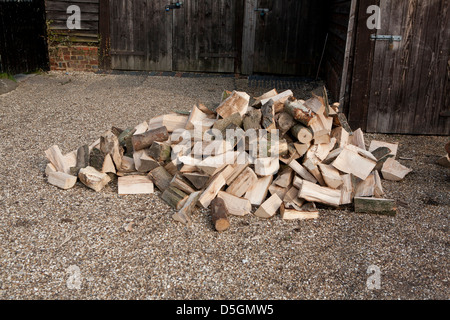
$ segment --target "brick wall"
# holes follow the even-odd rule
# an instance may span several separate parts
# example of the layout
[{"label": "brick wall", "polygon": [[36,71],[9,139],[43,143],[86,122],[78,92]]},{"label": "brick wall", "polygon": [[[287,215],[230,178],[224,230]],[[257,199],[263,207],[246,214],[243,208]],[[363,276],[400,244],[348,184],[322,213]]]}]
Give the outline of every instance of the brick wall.
[{"label": "brick wall", "polygon": [[92,46],[75,45],[73,46],[65,46],[49,47],[49,54],[50,66],[51,70],[74,71],[97,71],[99,66],[98,57],[98,47]]}]

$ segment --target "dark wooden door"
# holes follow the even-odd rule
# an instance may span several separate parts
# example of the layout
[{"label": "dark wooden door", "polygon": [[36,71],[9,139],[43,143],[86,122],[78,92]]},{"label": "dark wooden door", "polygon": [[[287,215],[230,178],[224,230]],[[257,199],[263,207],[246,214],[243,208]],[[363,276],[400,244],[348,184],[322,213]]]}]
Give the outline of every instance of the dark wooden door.
[{"label": "dark wooden door", "polygon": [[[326,10],[325,1],[314,1],[304,0],[290,1],[268,0],[259,0],[247,3],[253,4],[256,8],[249,8],[249,13],[253,12],[256,18],[254,45],[253,72],[288,75],[315,76],[318,68],[326,36]],[[257,11],[253,9],[268,9],[265,11]]]},{"label": "dark wooden door", "polygon": [[110,36],[111,42],[110,46],[111,64],[111,69],[132,70],[145,70],[168,71],[172,70],[172,39],[173,17],[172,13],[164,11],[168,0],[137,0],[133,1],[125,0],[110,0]]},{"label": "dark wooden door", "polygon": [[[450,32],[449,0],[400,0],[394,1],[380,0],[381,16],[381,30],[367,30],[366,23],[367,15],[365,11],[368,6],[360,5],[360,20],[357,27],[357,39],[355,51],[355,60],[349,110],[349,124],[355,129],[359,126],[368,132],[422,134],[450,134],[450,120],[448,113],[450,99],[449,84]],[[402,40],[393,42],[380,40],[370,41],[370,34],[402,36]]]}]

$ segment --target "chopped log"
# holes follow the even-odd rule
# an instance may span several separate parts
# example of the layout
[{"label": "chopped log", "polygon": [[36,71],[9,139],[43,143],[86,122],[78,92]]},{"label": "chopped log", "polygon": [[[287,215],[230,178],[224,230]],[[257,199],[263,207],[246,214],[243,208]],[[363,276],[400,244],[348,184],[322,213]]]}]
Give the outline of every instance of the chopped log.
[{"label": "chopped log", "polygon": [[390,158],[385,161],[381,170],[382,175],[385,180],[398,181],[402,180],[408,173],[412,172],[412,169],[408,168],[392,158]]},{"label": "chopped log", "polygon": [[172,215],[172,218],[176,221],[178,221],[184,224],[189,226],[192,224],[191,215],[191,214],[195,208],[196,204],[201,193],[200,191],[196,191],[196,192],[191,193],[181,209],[179,211]]},{"label": "chopped log", "polygon": [[261,108],[262,116],[262,128],[266,129],[268,131],[275,129],[276,129],[275,118],[275,114],[273,106],[274,106],[274,101],[271,99],[264,104],[263,104]]},{"label": "chopped log", "polygon": [[282,220],[303,220],[316,219],[320,216],[318,211],[314,212],[304,210],[300,210],[288,208],[287,209],[283,202],[280,208],[280,212]]},{"label": "chopped log", "polygon": [[184,192],[189,195],[192,193],[194,193],[196,191],[189,181],[185,178],[179,173],[177,173],[172,179],[170,183],[170,186],[176,187],[178,189]]},{"label": "chopped log", "polygon": [[336,142],[336,139],[332,137],[328,143],[317,144],[317,148],[314,153],[317,158],[321,161],[325,160],[328,156],[331,151],[334,147]]},{"label": "chopped log", "polygon": [[243,123],[242,123],[244,131],[251,130],[249,129],[257,130],[261,129],[262,113],[260,109],[252,109],[246,113],[243,119]]},{"label": "chopped log", "polygon": [[194,127],[203,126],[203,121],[208,118],[208,114],[202,111],[195,105],[194,105],[190,113],[185,126],[185,129],[190,130],[190,129],[194,129]]},{"label": "chopped log", "polygon": [[161,192],[164,192],[170,185],[171,179],[172,181],[172,176],[164,167],[160,166],[159,166],[150,171],[148,175],[149,177]]},{"label": "chopped log", "polygon": [[264,176],[260,178],[258,178],[258,181],[251,186],[250,187],[247,191],[244,197],[244,198],[249,200],[252,205],[261,205],[266,198],[268,193],[269,188],[273,181],[273,177],[274,176],[270,175],[268,176]]},{"label": "chopped log", "polygon": [[331,164],[339,155],[342,152],[343,148],[337,148],[333,150],[332,150],[322,162],[324,164]]},{"label": "chopped log", "polygon": [[90,153],[90,166],[94,167],[97,170],[101,172],[105,161],[105,156],[106,156],[100,149],[94,148],[93,148]]},{"label": "chopped log", "polygon": [[258,97],[254,97],[255,102],[251,105],[254,107],[260,105],[261,105],[261,100],[266,99],[272,98],[273,97],[277,95],[278,95],[278,93],[276,89],[273,89],[269,91]]},{"label": "chopped log", "polygon": [[339,155],[332,163],[335,168],[345,173],[350,173],[361,179],[361,180],[365,180],[372,171],[377,162],[362,156],[354,150],[346,146]]},{"label": "chopped log", "polygon": [[118,138],[120,135],[124,130],[120,128],[113,126],[111,128],[111,132],[113,132]]},{"label": "chopped log", "polygon": [[294,146],[300,158],[301,157],[309,150],[310,144],[296,143],[294,143]]},{"label": "chopped log", "polygon": [[325,186],[326,184],[323,178],[318,166],[309,158],[306,158],[303,163],[303,166],[311,173],[321,186]]},{"label": "chopped log", "polygon": [[380,176],[377,170],[374,170],[373,172],[375,180],[374,197],[379,198],[383,198],[385,194],[383,190],[383,189]]},{"label": "chopped log", "polygon": [[212,200],[216,197],[218,193],[226,183],[226,182],[222,175],[218,174],[208,186],[201,195],[198,201],[203,208],[208,208]]},{"label": "chopped log", "polygon": [[[245,161],[244,163],[239,163],[239,161],[236,164],[233,164],[233,172],[228,175],[225,179],[226,179],[226,184],[229,185],[246,169],[249,165],[249,161]],[[239,160],[239,156],[238,155],[238,160]]]},{"label": "chopped log", "polygon": [[107,154],[104,159],[103,165],[100,171],[104,173],[109,173],[116,174],[117,171],[114,163],[110,154]]},{"label": "chopped log", "polygon": [[275,96],[265,98],[261,100],[261,105],[262,105],[266,104],[269,100],[273,100],[273,106],[274,112],[275,114],[283,111],[284,109],[284,104],[288,99],[293,97],[293,93],[291,90],[287,90]]},{"label": "chopped log", "polygon": [[349,138],[349,143],[356,146],[361,149],[366,150],[364,136],[363,132],[360,127],[359,129],[355,130]]},{"label": "chopped log", "polygon": [[311,123],[314,118],[315,118],[315,114],[302,103],[297,100],[293,101],[287,100],[286,101],[284,105],[284,110],[288,113],[297,121],[302,123],[303,125],[308,127]]},{"label": "chopped log", "polygon": [[381,141],[373,140],[372,140],[369,147],[369,152],[372,152],[381,147],[384,147],[389,148],[390,152],[389,154],[395,158],[397,154],[398,147],[398,143],[389,143]]},{"label": "chopped log", "polygon": [[341,112],[338,112],[337,115],[333,116],[333,125],[337,127],[341,126],[342,127],[350,134],[352,133],[352,130],[348,123],[346,116]]},{"label": "chopped log", "polygon": [[81,169],[87,166],[89,166],[89,154],[90,154],[89,150],[89,146],[87,144],[82,146],[77,149],[76,162],[76,167]]},{"label": "chopped log", "polygon": [[276,115],[275,120],[277,127],[280,131],[280,135],[282,136],[286,134],[296,123],[294,119],[289,113],[285,112],[281,112]]},{"label": "chopped log", "polygon": [[391,216],[395,216],[397,211],[396,204],[395,200],[383,199],[375,198],[355,197],[354,200],[355,213],[368,213],[386,215]]},{"label": "chopped log", "polygon": [[194,186],[197,190],[203,189],[210,178],[210,176],[205,174],[203,174],[196,172],[193,172],[189,173],[184,173],[183,176],[189,180]]},{"label": "chopped log", "polygon": [[168,204],[173,208],[177,210],[180,210],[187,201],[188,197],[188,195],[175,187],[170,186],[162,193],[161,198]]},{"label": "chopped log", "polygon": [[63,172],[69,174],[70,174],[70,168],[66,163],[61,151],[57,145],[54,145],[45,151],[45,154],[48,160],[51,162],[58,172]]},{"label": "chopped log", "polygon": [[312,96],[312,97],[304,102],[304,106],[315,113],[316,114],[323,114],[325,110],[325,107],[323,103],[323,99],[315,95]]},{"label": "chopped log", "polygon": [[295,160],[293,160],[288,164],[300,177],[313,183],[317,183],[317,181],[316,179],[311,173]]},{"label": "chopped log", "polygon": [[226,118],[217,120],[211,128],[219,130],[222,134],[222,139],[225,139],[226,129],[230,124],[234,124],[238,127],[241,127],[243,122],[243,118],[241,114],[239,112],[235,112]]},{"label": "chopped log", "polygon": [[48,183],[62,189],[66,190],[71,188],[75,185],[77,181],[77,177],[63,172],[50,172],[48,176]]},{"label": "chopped log", "polygon": [[336,139],[336,145],[340,148],[342,148],[346,146],[349,142],[349,133],[342,127],[335,127],[331,132],[331,137],[337,138]]},{"label": "chopped log", "polygon": [[105,155],[107,154],[111,155],[111,157],[113,161],[116,168],[117,169],[121,168],[123,152],[123,149],[120,148],[118,137],[115,135],[110,131],[106,131],[101,135],[100,140],[100,149]]},{"label": "chopped log", "polygon": [[119,171],[126,173],[132,172],[136,171],[135,163],[133,158],[127,156],[123,156],[121,166]]},{"label": "chopped log", "polygon": [[313,137],[313,133],[310,128],[307,127],[301,124],[296,124],[291,128],[290,132],[299,142],[304,144],[308,144],[312,141]]},{"label": "chopped log", "polygon": [[135,130],[134,135],[143,133],[147,131],[148,129],[148,125],[147,121],[145,121],[139,124],[134,128]]},{"label": "chopped log", "polygon": [[305,180],[304,180],[301,188],[299,192],[299,197],[312,202],[319,202],[328,205],[332,206],[336,206],[336,207],[340,205],[341,197],[341,192],[342,191],[326,187],[323,187]]},{"label": "chopped log", "polygon": [[230,224],[228,218],[228,211],[225,202],[222,198],[216,198],[212,201],[211,206],[211,217],[212,223],[217,231],[221,232],[227,230],[230,226]]},{"label": "chopped log", "polygon": [[351,174],[343,174],[345,175],[341,175],[342,181],[343,182],[341,188],[341,196],[340,205],[352,204],[354,196],[354,191],[353,180]]},{"label": "chopped log", "polygon": [[132,138],[136,130],[133,128],[128,128],[121,132],[121,133],[118,137],[119,144],[124,148],[124,155],[129,156],[131,157],[133,153],[133,149]]},{"label": "chopped log", "polygon": [[118,177],[118,195],[135,194],[153,194],[154,190],[153,182],[149,178],[148,176],[134,175]]},{"label": "chopped log", "polygon": [[229,97],[227,97],[217,108],[215,112],[223,118],[226,118],[237,112],[243,117],[247,111],[249,103],[250,97],[247,93],[243,92],[233,91]]},{"label": "chopped log", "polygon": [[251,186],[257,182],[258,178],[254,171],[249,167],[247,167],[229,186],[226,190],[226,192],[236,196],[238,197],[242,197],[247,191]]},{"label": "chopped log", "polygon": [[[295,176],[294,175],[293,183],[292,183],[294,187],[298,189],[299,191],[301,188],[303,183],[303,179],[299,178],[301,177]],[[297,195],[296,195],[297,197],[299,196]]]},{"label": "chopped log", "polygon": [[[162,127],[166,127],[167,132],[173,132],[180,129],[185,129],[186,124],[188,119],[188,116],[175,113],[171,113],[152,118],[149,122],[148,131],[152,131]],[[158,141],[164,141],[168,139],[163,140],[155,140]]]},{"label": "chopped log", "polygon": [[286,155],[284,155],[280,154],[279,160],[285,164],[287,165],[292,161],[300,158],[301,156],[297,151],[294,145],[294,143],[289,143],[287,148],[288,150]]},{"label": "chopped log", "polygon": [[174,175],[180,170],[183,165],[182,163],[178,162],[178,160],[176,159],[170,161],[164,166],[165,170],[173,176]]},{"label": "chopped log", "polygon": [[224,202],[226,207],[229,214],[237,216],[244,216],[250,213],[252,209],[252,205],[250,201],[247,199],[235,196],[229,193],[222,191],[220,191],[217,196],[217,198],[221,198]]},{"label": "chopped log", "polygon": [[157,167],[161,166],[158,162],[147,154],[147,150],[143,149],[135,152],[133,154],[134,165],[137,171],[145,173],[150,171]]},{"label": "chopped log", "polygon": [[109,176],[105,173],[100,172],[94,168],[90,166],[87,166],[87,167],[80,169],[78,176],[78,177],[83,184],[97,192],[98,192],[104,188],[111,180]]},{"label": "chopped log", "polygon": [[336,189],[340,187],[343,183],[342,178],[338,170],[333,167],[333,166],[322,163],[318,165],[326,185],[331,188]]},{"label": "chopped log", "polygon": [[269,192],[271,195],[276,194],[278,195],[280,199],[283,199],[288,191],[289,191],[290,187],[291,186],[287,187],[284,188],[279,186],[274,183],[272,183],[269,187]]},{"label": "chopped log", "polygon": [[133,151],[138,151],[150,147],[154,141],[156,141],[161,142],[169,140],[169,136],[167,128],[164,125],[163,127],[159,127],[155,129],[149,130],[143,134],[135,135],[132,136],[131,140],[133,147]]},{"label": "chopped log", "polygon": [[356,186],[355,193],[355,197],[370,197],[374,196],[375,188],[376,187],[375,176],[373,172],[364,180],[359,182]]},{"label": "chopped log", "polygon": [[306,200],[298,198],[299,188],[292,186],[286,193],[283,198],[283,203],[286,208],[293,208],[299,210],[300,210],[305,201]]},{"label": "chopped log", "polygon": [[322,144],[329,144],[331,140],[331,139],[330,135],[326,134],[323,134],[325,135],[322,135],[313,139],[313,144],[319,145]]},{"label": "chopped log", "polygon": [[154,141],[148,150],[148,156],[149,156],[158,162],[163,162],[169,159],[170,159],[171,153],[171,149],[170,145],[166,142],[162,142]]},{"label": "chopped log", "polygon": [[274,194],[270,197],[263,203],[261,205],[255,212],[254,215],[263,218],[267,219],[272,217],[276,214],[282,203],[283,202],[277,194]]},{"label": "chopped log", "polygon": [[266,157],[262,158],[258,158],[256,159],[254,164],[255,168],[255,173],[260,176],[264,176],[273,175],[277,173],[280,167],[279,160],[278,158]]},{"label": "chopped log", "polygon": [[275,184],[283,188],[286,188],[292,184],[292,182],[294,175],[294,171],[289,167],[288,167],[279,173],[277,177],[274,181]]},{"label": "chopped log", "polygon": [[58,172],[57,171],[55,167],[52,163],[48,162],[50,163],[47,163],[45,170],[45,174],[47,177],[50,173],[54,172]]}]

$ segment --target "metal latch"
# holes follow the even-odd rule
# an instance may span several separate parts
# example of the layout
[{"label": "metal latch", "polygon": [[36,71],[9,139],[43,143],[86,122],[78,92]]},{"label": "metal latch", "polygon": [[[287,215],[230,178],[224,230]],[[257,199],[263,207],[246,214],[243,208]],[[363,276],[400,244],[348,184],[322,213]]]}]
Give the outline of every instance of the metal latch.
[{"label": "metal latch", "polygon": [[178,2],[170,4],[165,6],[165,11],[167,12],[171,10],[172,9],[177,9],[181,8],[181,7],[183,3],[184,2],[179,1]]},{"label": "metal latch", "polygon": [[254,11],[256,11],[260,12],[260,16],[263,17],[264,17],[266,13],[270,11],[268,8],[255,8]]},{"label": "metal latch", "polygon": [[394,41],[402,41],[402,36],[386,35],[378,35],[372,34],[370,38],[372,40],[381,40],[393,42]]}]

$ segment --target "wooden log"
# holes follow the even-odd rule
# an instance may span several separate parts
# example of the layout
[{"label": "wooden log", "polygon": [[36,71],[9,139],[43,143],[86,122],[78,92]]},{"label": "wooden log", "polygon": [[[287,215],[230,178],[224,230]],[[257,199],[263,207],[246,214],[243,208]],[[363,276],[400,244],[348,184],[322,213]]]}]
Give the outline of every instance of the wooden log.
[{"label": "wooden log", "polygon": [[370,197],[374,196],[376,184],[375,177],[374,173],[373,172],[369,174],[369,175],[365,180],[359,181],[359,182],[356,186],[355,193],[355,197]]},{"label": "wooden log", "polygon": [[111,180],[111,178],[105,173],[100,172],[94,168],[90,166],[88,166],[84,168],[81,168],[79,172],[78,177],[83,184],[97,192],[98,192],[104,188]]},{"label": "wooden log", "polygon": [[197,168],[204,173],[212,176],[224,168],[229,164],[234,164],[237,154],[235,151],[230,151],[223,154],[208,157],[196,164]]},{"label": "wooden log", "polygon": [[330,135],[326,134],[325,134],[323,135],[322,135],[313,139],[312,143],[318,145],[323,144],[329,144],[331,140],[331,139]]},{"label": "wooden log", "polygon": [[294,119],[289,113],[285,112],[281,112],[276,115],[275,120],[277,128],[280,130],[280,135],[283,136],[288,132],[289,132],[292,127],[297,123]]},{"label": "wooden log", "polygon": [[412,172],[412,169],[406,167],[401,164],[396,160],[392,158],[390,158],[385,161],[381,170],[382,175],[385,180],[398,181],[402,180],[408,173]]},{"label": "wooden log", "polygon": [[168,204],[173,208],[177,210],[180,210],[186,202],[188,198],[188,195],[182,191],[174,187],[170,186],[162,193],[161,198]]},{"label": "wooden log", "polygon": [[383,189],[380,176],[377,170],[374,170],[373,172],[375,181],[374,196],[374,197],[379,198],[383,198],[385,194],[385,193],[383,190]]},{"label": "wooden log", "polygon": [[194,129],[196,127],[202,127],[203,125],[203,121],[207,119],[208,119],[208,114],[202,111],[195,105],[194,105],[190,113],[185,126],[185,129],[190,130],[190,129]]},{"label": "wooden log", "polygon": [[303,166],[311,173],[321,186],[326,186],[326,184],[323,178],[318,166],[309,158],[305,158],[304,163],[303,161]]},{"label": "wooden log", "polygon": [[172,215],[172,218],[176,221],[178,221],[186,225],[190,226],[192,223],[191,215],[193,211],[194,210],[199,197],[201,193],[200,191],[196,191],[196,192],[191,193],[185,203],[179,211]]},{"label": "wooden log", "polygon": [[325,160],[328,156],[331,151],[334,147],[336,143],[336,139],[332,137],[328,143],[322,143],[317,145],[317,148],[314,153],[317,158],[321,161]]},{"label": "wooden log", "polygon": [[202,174],[198,172],[192,172],[188,173],[184,173],[183,176],[189,180],[194,186],[197,190],[203,189],[210,178],[210,176],[206,174]]},{"label": "wooden log", "polygon": [[359,197],[355,197],[354,200],[355,213],[368,213],[386,215],[391,216],[395,216],[397,211],[396,204],[395,200],[386,199],[372,198]]},{"label": "wooden log", "polygon": [[164,167],[172,176],[174,175],[182,168],[183,164],[176,159],[173,159],[165,164]]},{"label": "wooden log", "polygon": [[135,172],[136,170],[135,163],[133,158],[127,156],[123,156],[122,159],[122,161],[120,169],[118,171],[126,173]]},{"label": "wooden log", "polygon": [[120,148],[118,137],[115,135],[110,131],[106,131],[101,135],[100,140],[100,149],[105,155],[108,154],[110,155],[113,161],[116,168],[117,169],[121,168],[123,152],[123,149]]},{"label": "wooden log", "polygon": [[211,219],[215,229],[220,232],[227,230],[230,226],[230,224],[228,218],[228,211],[225,202],[222,198],[217,197],[212,201],[211,206]]},{"label": "wooden log", "polygon": [[302,103],[297,100],[293,101],[287,100],[286,101],[284,105],[284,111],[288,113],[297,121],[301,123],[305,126],[308,127],[312,122],[315,117],[315,114]]},{"label": "wooden log", "polygon": [[147,121],[145,121],[139,124],[134,128],[135,130],[134,135],[143,133],[147,131],[148,129],[148,125]]},{"label": "wooden log", "polygon": [[286,155],[282,154],[280,154],[279,160],[285,164],[287,165],[293,160],[295,160],[301,158],[294,145],[294,143],[289,143],[287,149],[288,151]]},{"label": "wooden log", "polygon": [[77,181],[77,177],[63,172],[50,172],[48,175],[48,183],[62,189],[66,190],[71,188],[75,185]]},{"label": "wooden log", "polygon": [[351,174],[343,174],[345,175],[341,175],[342,181],[343,182],[340,189],[341,191],[341,196],[340,205],[352,204],[353,200],[355,191],[354,189],[353,180]]},{"label": "wooden log", "polygon": [[393,157],[395,158],[397,154],[398,148],[398,143],[389,143],[381,141],[376,140],[372,140],[369,146],[369,150],[368,151],[373,153],[373,151],[374,151],[381,147],[385,147],[389,149],[390,150],[389,154]]},{"label": "wooden log", "polygon": [[102,167],[100,171],[104,173],[109,173],[116,174],[117,172],[115,165],[110,154],[107,154],[104,159],[104,161]]},{"label": "wooden log", "polygon": [[249,129],[257,130],[261,129],[262,113],[260,109],[253,109],[249,111],[248,111],[244,116],[242,124],[244,131],[251,130]]},{"label": "wooden log", "polygon": [[128,128],[124,130],[123,130],[118,137],[118,140],[120,145],[124,150],[124,155],[129,156],[131,157],[133,153],[133,149],[132,138],[136,130],[135,128]]},{"label": "wooden log", "polygon": [[294,146],[299,156],[300,157],[301,157],[306,153],[310,146],[309,142],[308,144],[298,143],[294,143]]},{"label": "wooden log", "polygon": [[[167,132],[171,133],[177,130],[183,129],[184,131],[188,118],[188,116],[175,113],[171,113],[169,114],[161,115],[151,119],[149,122],[148,131],[152,131],[162,127],[166,127]],[[158,141],[166,141],[164,140],[155,140]]]},{"label": "wooden log", "polygon": [[238,197],[242,197],[248,190],[251,186],[257,182],[258,178],[254,171],[249,167],[247,167],[228,187],[226,190],[226,192],[236,196]]},{"label": "wooden log", "polygon": [[148,172],[154,169],[155,168],[160,166],[160,164],[154,159],[147,154],[147,150],[143,149],[135,152],[133,154],[134,165],[137,171],[143,173]]},{"label": "wooden log", "polygon": [[178,189],[184,192],[189,195],[197,190],[194,189],[194,186],[184,177],[179,173],[177,173],[172,179],[170,183],[170,186],[176,187]]},{"label": "wooden log", "polygon": [[318,166],[321,172],[323,178],[325,182],[326,186],[335,189],[339,188],[343,183],[342,178],[338,170],[333,167],[333,166],[321,163]]},{"label": "wooden log", "polygon": [[288,191],[289,191],[290,187],[291,186],[287,187],[284,188],[279,186],[274,183],[272,183],[269,187],[269,192],[271,195],[276,194],[278,195],[280,199],[283,199]]},{"label": "wooden log", "polygon": [[149,177],[161,192],[164,192],[170,185],[171,179],[172,181],[172,176],[164,167],[160,166],[159,166],[150,171],[148,175]]},{"label": "wooden log", "polygon": [[349,143],[356,146],[361,149],[366,150],[365,141],[363,132],[360,127],[359,129],[355,130],[349,138]]},{"label": "wooden log", "polygon": [[346,146],[339,155],[332,163],[335,168],[345,173],[350,173],[354,175],[364,181],[372,171],[376,165],[376,161],[367,158],[362,156],[354,150]]},{"label": "wooden log", "polygon": [[299,197],[312,202],[317,202],[336,207],[340,205],[341,195],[341,191],[334,189],[317,185],[306,180],[303,180],[302,187],[299,192]]},{"label": "wooden log", "polygon": [[305,200],[303,199],[298,198],[299,189],[295,186],[291,186],[284,196],[283,201],[284,206],[287,208],[293,208],[299,210],[301,210],[302,205],[304,204]]},{"label": "wooden log", "polygon": [[165,126],[150,130],[142,134],[132,136],[131,140],[133,147],[133,151],[138,151],[150,147],[154,141],[156,141],[161,142],[169,140],[169,136],[167,128]]},{"label": "wooden log", "polygon": [[254,215],[258,217],[268,219],[272,217],[276,214],[282,203],[283,202],[277,194],[273,194],[272,196],[268,198],[265,202],[261,204],[259,208],[255,211]]},{"label": "wooden log", "polygon": [[218,114],[223,118],[226,118],[237,112],[243,117],[247,111],[249,103],[250,97],[246,92],[233,91],[229,97],[228,97],[217,107],[216,112]]},{"label": "wooden log", "polygon": [[340,148],[342,148],[346,146],[349,142],[349,133],[342,127],[335,127],[331,132],[331,137],[337,138],[336,139],[336,145]]},{"label": "wooden log", "polygon": [[327,164],[331,164],[339,155],[342,152],[343,148],[337,148],[333,150],[327,155],[327,157],[320,163]]},{"label": "wooden log", "polygon": [[350,134],[352,133],[352,130],[348,123],[346,116],[342,112],[338,112],[334,117],[333,115],[333,125],[337,127],[341,126],[342,127]]},{"label": "wooden log", "polygon": [[45,170],[45,174],[47,177],[50,173],[54,172],[58,172],[57,171],[53,164],[49,162],[50,163],[47,163]]},{"label": "wooden log", "polygon": [[439,158],[436,162],[436,164],[437,164],[444,167],[449,168],[450,168],[450,158],[448,154],[445,156],[443,156]]},{"label": "wooden log", "polygon": [[269,188],[273,181],[273,175],[268,175],[270,176],[264,176],[260,178],[258,178],[258,181],[251,186],[250,187],[247,191],[244,197],[244,198],[249,200],[252,205],[260,205],[263,203],[267,196]]},{"label": "wooden log", "polygon": [[163,162],[171,158],[171,149],[170,145],[166,142],[162,142],[154,141],[148,150],[148,156],[149,156],[158,162]]},{"label": "wooden log", "polygon": [[89,166],[89,154],[90,154],[89,150],[89,146],[87,144],[82,146],[77,149],[76,162],[76,167],[81,169],[87,166]]},{"label": "wooden log", "polygon": [[270,131],[276,129],[275,118],[274,103],[275,102],[271,99],[264,104],[263,104],[261,108],[262,116],[262,128],[267,129],[265,130]]},{"label": "wooden log", "polygon": [[255,161],[254,165],[255,169],[255,173],[260,176],[264,176],[273,175],[277,173],[280,167],[279,160],[278,158],[266,157],[262,158],[257,158]]},{"label": "wooden log", "polygon": [[217,198],[221,198],[224,202],[228,212],[228,214],[238,216],[244,216],[250,213],[252,209],[252,205],[250,201],[247,199],[235,196],[229,193],[222,191],[220,191],[217,196]]},{"label": "wooden log", "polygon": [[302,178],[309,181],[313,183],[317,183],[317,181],[316,179],[311,173],[295,160],[293,160],[287,165],[290,167]]},{"label": "wooden log", "polygon": [[313,212],[305,210],[299,210],[290,208],[286,208],[285,203],[281,204],[280,210],[281,218],[284,220],[302,220],[317,219],[319,216],[319,211]]},{"label": "wooden log", "polygon": [[284,109],[284,104],[288,99],[293,98],[293,93],[291,90],[287,90],[275,96],[265,98],[261,100],[261,105],[262,105],[266,104],[269,100],[273,100],[273,107],[275,114],[283,111]]},{"label": "wooden log", "polygon": [[308,144],[312,141],[313,137],[313,133],[310,128],[307,127],[301,124],[296,124],[290,129],[290,133],[301,143],[304,144]]},{"label": "wooden log", "polygon": [[286,167],[282,172],[280,172],[274,181],[275,184],[283,188],[286,188],[292,184],[293,179],[294,175],[294,171],[290,167]]},{"label": "wooden log", "polygon": [[259,106],[261,105],[261,101],[265,99],[273,98],[274,96],[278,95],[278,93],[276,89],[273,89],[269,91],[258,97],[254,97],[255,102],[251,105],[254,107],[259,105]]},{"label": "wooden log", "polygon": [[225,186],[226,182],[222,175],[218,174],[207,187],[201,195],[198,201],[203,208],[208,208],[208,207],[213,199],[217,196],[218,192]]},{"label": "wooden log", "polygon": [[70,168],[66,163],[61,151],[57,145],[54,145],[45,151],[45,154],[47,158],[53,165],[56,169],[59,172],[63,172],[69,174],[70,174]]},{"label": "wooden log", "polygon": [[153,183],[148,176],[134,175],[118,177],[118,195],[137,194],[150,194],[154,193],[154,187]]},{"label": "wooden log", "polygon": [[229,125],[234,124],[238,127],[241,127],[243,122],[243,116],[238,112],[236,112],[225,118],[217,120],[212,127],[214,129],[219,130],[222,134],[222,139],[225,139],[226,129]]}]

